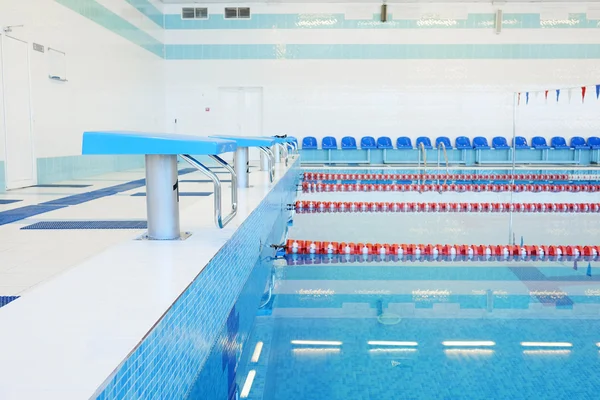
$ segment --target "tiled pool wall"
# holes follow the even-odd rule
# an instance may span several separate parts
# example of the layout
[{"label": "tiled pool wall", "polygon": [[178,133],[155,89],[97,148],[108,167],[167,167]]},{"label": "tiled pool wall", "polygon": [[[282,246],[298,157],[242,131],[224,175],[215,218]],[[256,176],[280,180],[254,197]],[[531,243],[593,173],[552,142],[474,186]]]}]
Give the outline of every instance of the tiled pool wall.
[{"label": "tiled pool wall", "polygon": [[[259,257],[269,246],[285,226],[281,218],[287,214],[287,205],[295,200],[297,184],[299,180],[298,159],[290,169],[217,254],[172,306],[143,341],[104,383],[94,397],[98,399],[149,398],[174,399],[184,398],[192,392],[200,370],[209,358],[214,343],[227,325],[234,331],[236,326],[235,315],[240,313],[232,310]],[[230,372],[221,366],[213,373],[222,377]],[[227,382],[219,381],[214,385],[226,385],[214,388],[215,392],[227,387]],[[223,361],[227,366],[229,358]],[[212,377],[211,372],[206,375]]]}]

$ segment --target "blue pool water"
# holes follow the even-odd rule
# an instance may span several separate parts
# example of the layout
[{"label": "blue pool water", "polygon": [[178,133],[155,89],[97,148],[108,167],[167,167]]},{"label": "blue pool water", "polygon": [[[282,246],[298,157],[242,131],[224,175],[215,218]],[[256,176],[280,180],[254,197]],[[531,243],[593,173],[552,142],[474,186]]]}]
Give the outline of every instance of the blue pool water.
[{"label": "blue pool water", "polygon": [[[588,276],[588,262],[580,263],[576,270],[572,261],[539,263],[494,261],[460,265],[455,262],[397,263],[393,265],[362,264],[290,265],[282,262],[273,267],[274,281],[272,300],[265,308],[257,311],[251,334],[243,347],[236,380],[241,393],[250,371],[256,371],[247,399],[561,399],[596,398],[600,377],[594,371],[600,364],[599,346],[600,336],[600,283],[593,273]],[[264,343],[258,362],[251,359],[258,342]],[[448,341],[467,342],[449,347]],[[368,343],[386,341],[386,345]]]}]

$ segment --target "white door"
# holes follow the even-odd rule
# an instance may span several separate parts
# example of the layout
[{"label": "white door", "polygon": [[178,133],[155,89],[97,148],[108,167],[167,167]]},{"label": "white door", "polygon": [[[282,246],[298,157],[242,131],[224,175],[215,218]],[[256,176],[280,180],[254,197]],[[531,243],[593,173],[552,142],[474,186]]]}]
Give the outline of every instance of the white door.
[{"label": "white door", "polygon": [[[250,136],[260,136],[263,134],[262,127],[262,88],[251,88],[237,87],[235,88],[219,88],[219,130],[219,134],[229,135]],[[250,149],[249,160],[257,160],[261,157],[258,149]]]},{"label": "white door", "polygon": [[1,47],[4,116],[5,148],[5,180],[7,189],[14,189],[34,185],[36,181],[36,165],[34,156],[31,120],[30,85],[28,43],[19,39],[2,34]]}]

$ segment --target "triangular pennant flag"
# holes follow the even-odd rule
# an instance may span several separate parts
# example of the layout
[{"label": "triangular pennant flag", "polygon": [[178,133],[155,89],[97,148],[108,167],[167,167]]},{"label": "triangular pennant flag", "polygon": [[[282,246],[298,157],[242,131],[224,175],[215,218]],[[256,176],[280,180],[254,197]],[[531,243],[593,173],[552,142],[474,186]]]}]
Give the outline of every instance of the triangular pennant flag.
[{"label": "triangular pennant flag", "polygon": [[548,100],[548,95],[549,91],[547,89],[545,92],[545,99],[546,105]]},{"label": "triangular pennant flag", "polygon": [[591,263],[588,263],[587,272],[586,270],[586,275],[589,277],[593,276],[592,275]]},{"label": "triangular pennant flag", "polygon": [[600,85],[596,85],[596,90],[597,100],[600,96]]},{"label": "triangular pennant flag", "polygon": [[585,99],[586,91],[587,89],[584,85],[582,88],[581,86],[582,98],[582,103],[584,103]]},{"label": "triangular pennant flag", "polygon": [[529,102],[529,92],[526,92],[526,106]]},{"label": "triangular pennant flag", "polygon": [[568,101],[570,105],[571,102],[573,89],[571,88],[569,88],[568,91]]},{"label": "triangular pennant flag", "polygon": [[519,91],[517,101],[517,105],[521,105],[520,104],[521,93]]},{"label": "triangular pennant flag", "polygon": [[556,92],[556,100],[558,103],[560,94],[560,89],[557,89]]}]

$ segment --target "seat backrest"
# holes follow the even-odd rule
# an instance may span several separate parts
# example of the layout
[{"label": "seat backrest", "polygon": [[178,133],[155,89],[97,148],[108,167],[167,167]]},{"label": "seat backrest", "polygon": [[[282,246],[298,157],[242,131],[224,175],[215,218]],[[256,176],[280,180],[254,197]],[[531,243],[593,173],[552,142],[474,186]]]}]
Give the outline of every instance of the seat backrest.
[{"label": "seat backrest", "polygon": [[551,146],[554,147],[568,147],[568,146],[564,137],[556,136],[557,137],[552,137],[551,142]]},{"label": "seat backrest", "polygon": [[356,141],[354,137],[346,136],[341,139],[341,148],[344,149],[356,149],[357,147]]},{"label": "seat backrest", "polygon": [[379,137],[377,140],[377,146],[378,148],[387,149],[391,149],[393,148],[393,144],[391,138],[386,136],[382,136],[384,137]]},{"label": "seat backrest", "polygon": [[438,137],[435,142],[436,146],[436,148],[439,148],[441,143],[443,143],[446,149],[452,149],[452,147],[450,139],[448,137],[442,136],[443,137]]},{"label": "seat backrest", "polygon": [[506,138],[498,136],[492,139],[492,143],[493,147],[498,148],[504,148],[509,147]]},{"label": "seat backrest", "polygon": [[317,147],[317,139],[314,137],[304,137],[302,140],[302,148],[305,149],[316,149]]},{"label": "seat backrest", "polygon": [[513,144],[515,148],[530,148],[525,137],[520,136],[516,136],[514,139]]},{"label": "seat backrest", "polygon": [[572,147],[581,146],[586,146],[586,143],[584,138],[583,137],[575,136],[571,138],[570,144]]},{"label": "seat backrest", "polygon": [[410,138],[404,136],[402,137],[397,138],[396,145],[397,149],[412,149],[412,143]]},{"label": "seat backrest", "polygon": [[376,142],[374,138],[370,136],[366,136],[361,138],[360,145],[361,149],[375,149],[377,146]]},{"label": "seat backrest", "polygon": [[419,148],[421,143],[423,144],[424,148],[429,149],[433,148],[432,147],[430,139],[427,137],[418,137],[416,140],[416,147]]},{"label": "seat backrest", "polygon": [[594,137],[589,137],[586,143],[594,149],[600,149],[600,137],[596,137],[592,136]]},{"label": "seat backrest", "polygon": [[533,147],[547,147],[546,139],[544,137],[536,136],[534,137],[533,137],[531,142]]},{"label": "seat backrest", "polygon": [[478,136],[478,137],[473,138],[473,146],[474,148],[483,147],[489,147],[487,140],[485,137]]},{"label": "seat backrest", "polygon": [[322,138],[322,149],[337,149],[337,142],[335,138],[331,136],[327,136]]},{"label": "seat backrest", "polygon": [[455,147],[458,149],[468,149],[472,148],[469,138],[465,136],[458,136],[455,140]]}]

